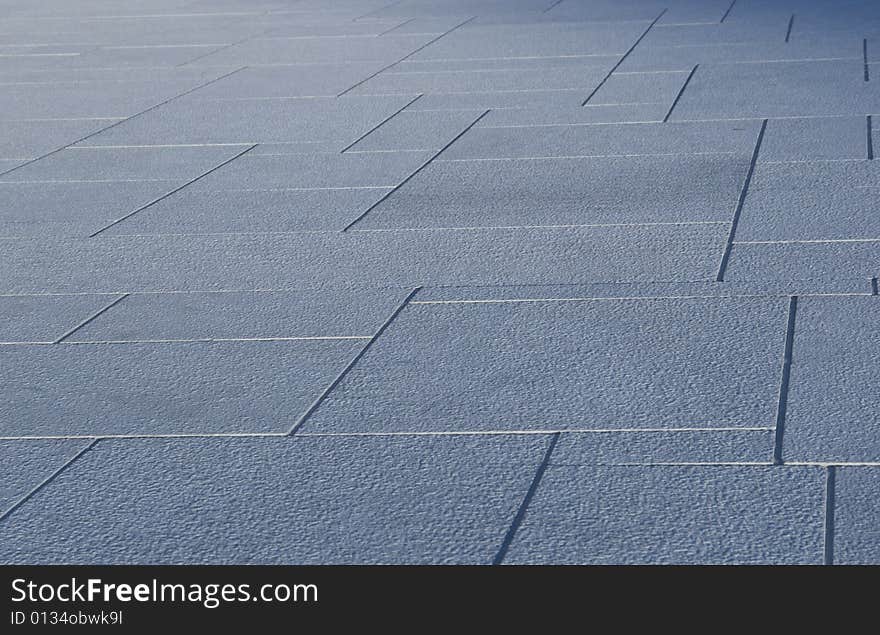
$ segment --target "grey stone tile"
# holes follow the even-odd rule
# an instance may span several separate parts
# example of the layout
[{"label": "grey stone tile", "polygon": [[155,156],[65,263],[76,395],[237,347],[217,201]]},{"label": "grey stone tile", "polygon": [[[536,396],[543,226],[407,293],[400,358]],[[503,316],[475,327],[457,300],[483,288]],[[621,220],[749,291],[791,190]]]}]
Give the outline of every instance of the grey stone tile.
[{"label": "grey stone tile", "polygon": [[823,560],[824,498],[824,473],[820,468],[736,467],[732,466],[698,467],[551,467],[547,469],[509,551],[505,563],[640,564],[821,564]]},{"label": "grey stone tile", "polygon": [[623,155],[714,153],[736,152],[746,156],[750,155],[754,146],[760,124],[752,121],[732,122],[694,122],[670,124],[649,123],[594,126],[539,126],[531,128],[490,128],[486,126],[470,130],[443,153],[440,160]]},{"label": "grey stone tile", "polygon": [[303,99],[201,100],[192,96],[174,101],[90,138],[85,145],[126,145],[229,143],[334,142],[341,147],[367,132],[383,120],[404,106],[413,96],[385,96]]},{"label": "grey stone tile", "polygon": [[[490,437],[317,438],[158,440],[102,441],[0,525],[0,562],[134,563],[317,564],[344,563],[492,563],[545,451],[546,436]],[[212,532],[193,531],[193,525],[212,528]]]},{"label": "grey stone tile", "polygon": [[339,290],[251,291],[212,293],[137,294],[130,296],[73,334],[68,341],[88,342],[94,341],[159,340],[244,338],[337,337],[372,336],[409,292],[409,289],[379,289],[360,288]]},{"label": "grey stone tile", "polygon": [[847,117],[796,118],[769,120],[758,158],[762,161],[809,161],[832,160],[863,160],[867,158],[866,150],[867,142],[867,124],[864,116],[858,117]]},{"label": "grey stone tile", "polygon": [[518,69],[514,70],[502,69],[435,71],[401,71],[391,70],[380,74],[357,87],[353,92],[357,94],[413,94],[426,93],[449,94],[481,92],[498,92],[548,90],[579,90],[589,92],[600,82],[610,69],[612,63],[606,63],[580,67],[576,69],[560,68]]},{"label": "grey stone tile", "polygon": [[757,64],[702,65],[692,79],[672,115],[672,120],[716,118],[848,115],[864,114],[871,94],[863,85],[861,60],[813,61]]},{"label": "grey stone tile", "polygon": [[601,105],[631,104],[640,103],[665,103],[669,108],[690,74],[690,69],[667,72],[635,73],[613,73],[595,94],[590,97],[589,103]]},{"label": "grey stone tile", "polygon": [[100,240],[9,240],[0,253],[0,292],[13,293],[110,291],[151,291],[286,288],[359,285],[412,286],[430,284],[475,285],[510,284],[578,284],[607,281],[713,280],[728,232],[726,225],[686,225],[678,226],[511,229],[483,229],[431,232],[334,232],[318,234],[132,237],[105,237]]},{"label": "grey stone tile", "polygon": [[773,456],[774,434],[772,430],[726,430],[722,431],[626,431],[575,433],[562,433],[552,455],[550,465],[559,466],[646,464],[738,463],[743,462],[771,463]]},{"label": "grey stone tile", "polygon": [[[181,185],[179,181],[116,181],[112,182],[46,182],[0,183],[0,237],[86,236],[112,221],[120,218]],[[6,178],[13,179],[20,175],[17,171],[9,174]]]},{"label": "grey stone tile", "polygon": [[733,281],[769,279],[812,280],[822,279],[831,280],[850,279],[859,277],[869,278],[880,273],[880,239],[853,242],[834,242],[755,244],[738,244],[733,246],[725,279]]},{"label": "grey stone tile", "polygon": [[0,365],[5,398],[0,408],[6,434],[27,436],[241,432],[286,432],[364,344],[363,340],[259,341],[127,344],[61,344],[53,346],[0,346]]},{"label": "grey stone tile", "polygon": [[464,111],[426,112],[402,112],[359,141],[345,152],[374,151],[385,151],[438,150],[442,148],[477,119],[484,111]]},{"label": "grey stone tile", "polygon": [[539,108],[525,108],[492,110],[476,127],[517,126],[601,124],[630,123],[661,122],[669,108],[669,104],[659,103],[646,103],[623,105],[598,105],[589,103],[585,106],[576,105],[565,107]]},{"label": "grey stone tile", "polygon": [[117,299],[119,295],[36,295],[34,296],[0,296],[0,343],[19,342],[52,342]]},{"label": "grey stone tile", "polygon": [[[374,229],[485,227],[532,227],[537,226],[701,222],[729,223],[748,164],[748,157],[731,155],[706,155],[702,156],[628,157],[528,160],[446,161],[436,160],[382,202],[354,227],[359,230]],[[492,150],[475,142],[475,153],[493,154]],[[467,146],[456,154],[453,146],[448,151],[452,157],[467,153]],[[503,129],[515,133],[521,129]],[[549,153],[566,151],[550,149]]]},{"label": "grey stone tile", "polygon": [[3,513],[20,500],[88,445],[89,440],[56,440],[34,440],[0,441],[0,513]]},{"label": "grey stone tile", "polygon": [[764,427],[773,425],[777,400],[779,368],[785,334],[787,299],[782,298],[752,299],[633,300],[483,304],[415,304],[406,308],[305,423],[308,432],[353,432],[503,430],[579,430],[679,428]]},{"label": "grey stone tile", "polygon": [[880,485],[880,469],[873,467],[836,467],[835,484],[834,529],[834,564],[866,564],[875,565],[880,563],[880,505],[876,494]]},{"label": "grey stone tile", "polygon": [[793,357],[786,417],[783,456],[788,461],[880,461],[880,441],[875,433],[878,422],[876,396],[879,384],[875,371],[880,339],[874,326],[880,312],[880,297],[836,297],[832,298],[803,298],[798,305]]},{"label": "grey stone tile", "polygon": [[[230,233],[261,233],[341,230],[387,193],[391,188],[373,187],[346,189],[303,190],[233,190],[214,187],[187,188],[147,208],[106,230],[107,235],[215,234]],[[346,174],[330,171],[328,175]],[[316,157],[312,156],[305,161],[314,161]]]},{"label": "grey stone tile", "polygon": [[536,108],[568,108],[579,107],[591,90],[582,89],[572,90],[552,90],[513,91],[505,92],[481,92],[446,94],[433,93],[426,94],[409,108],[410,111],[429,110],[477,109]]},{"label": "grey stone tile", "polygon": [[467,59],[407,59],[394,66],[394,71],[437,72],[470,71],[520,71],[532,69],[566,69],[575,76],[582,67],[600,66],[609,70],[620,59],[619,55],[586,54],[586,55],[507,57]]},{"label": "grey stone tile", "polygon": [[194,178],[245,150],[247,146],[237,146],[93,148],[89,147],[68,148],[44,158],[3,177],[0,182],[15,182],[68,181],[76,180],[89,181],[164,180],[182,180]]}]

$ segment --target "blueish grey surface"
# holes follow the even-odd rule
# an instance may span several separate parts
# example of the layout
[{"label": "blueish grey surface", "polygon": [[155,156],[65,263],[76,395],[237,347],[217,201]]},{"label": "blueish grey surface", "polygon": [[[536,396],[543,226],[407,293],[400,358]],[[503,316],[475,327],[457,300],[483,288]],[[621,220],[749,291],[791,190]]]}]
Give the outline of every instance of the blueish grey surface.
[{"label": "blueish grey surface", "polygon": [[412,562],[489,564],[497,553],[548,444],[547,436],[446,437],[296,438],[102,441],[0,525],[0,559],[4,562],[129,563],[401,563]]},{"label": "blueish grey surface", "polygon": [[880,485],[880,470],[876,467],[845,467],[836,469],[834,512],[835,534],[835,563],[844,564],[877,564],[880,560],[880,507],[877,500],[877,492]]},{"label": "blueish grey surface", "polygon": [[[878,563],[876,471],[880,463],[877,406],[880,225],[876,212],[880,183],[880,8],[875,2],[820,0],[345,0],[6,0],[0,15],[0,479],[0,498],[15,511],[0,518],[0,562],[842,562]],[[102,440],[69,465],[65,462],[97,436]]]}]

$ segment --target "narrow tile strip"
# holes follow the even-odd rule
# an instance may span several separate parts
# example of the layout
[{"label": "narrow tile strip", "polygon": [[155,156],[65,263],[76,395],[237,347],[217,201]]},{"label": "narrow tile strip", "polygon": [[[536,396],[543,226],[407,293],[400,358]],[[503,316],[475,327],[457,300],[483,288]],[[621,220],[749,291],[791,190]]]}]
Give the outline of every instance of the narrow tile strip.
[{"label": "narrow tile strip", "polygon": [[378,206],[415,176],[480,121],[484,117],[491,111],[486,110],[457,135],[423,163],[392,189],[391,189],[356,218],[343,228],[341,231],[346,232],[368,215],[374,209]]},{"label": "narrow tile strip", "polygon": [[53,344],[58,344],[77,331],[104,313],[130,295],[129,293],[125,293],[114,300],[110,303],[99,310],[95,313],[72,328],[55,340],[54,339]]},{"label": "narrow tile strip", "polygon": [[513,541],[517,532],[523,521],[528,508],[539,486],[543,476],[549,464],[553,452],[559,439],[560,433],[554,433],[549,442],[544,456],[537,469],[531,484],[511,524],[493,561],[492,565],[498,565],[502,564]]},{"label": "narrow tile strip", "polygon": [[763,119],[749,166],[734,213],[727,242],[719,265],[719,269],[715,281],[718,282],[723,282],[734,241],[736,231],[756,164],[757,159],[768,122],[768,119]]},{"label": "narrow tile strip", "polygon": [[110,228],[124,221],[138,213],[171,196],[242,156],[257,147],[256,143],[217,165],[213,167],[185,183],[158,197],[120,218],[113,221],[107,225],[90,234],[88,238],[93,238]]},{"label": "narrow tile strip", "polygon": [[356,355],[352,359],[330,384],[318,397],[312,404],[299,418],[293,425],[288,432],[288,436],[293,436],[296,432],[300,430],[306,421],[323,402],[332,391],[364,355],[372,345],[384,332],[415,296],[421,288],[420,286],[413,288],[372,337]]},{"label": "narrow tile strip", "polygon": [[773,465],[783,465],[783,442],[791,369],[797,305],[798,296],[791,296],[789,304],[785,344],[776,420]]},{"label": "narrow tile strip", "polygon": [[581,104],[582,107],[587,105],[590,100],[601,88],[604,85],[614,72],[625,60],[648,33],[651,29],[662,17],[666,13],[667,9],[663,9],[653,21],[648,26],[645,30],[632,45],[615,64],[607,74]]},{"label": "narrow tile strip", "polygon": [[76,453],[71,459],[66,462],[35,487],[17,501],[0,515],[0,523],[4,520],[16,510],[29,500],[59,475],[63,471],[70,466],[87,452],[94,447],[98,440],[93,438],[90,443]]},{"label": "narrow tile strip", "polygon": [[824,543],[824,565],[833,565],[834,539],[835,495],[836,466],[827,466],[826,471],[825,504]]}]

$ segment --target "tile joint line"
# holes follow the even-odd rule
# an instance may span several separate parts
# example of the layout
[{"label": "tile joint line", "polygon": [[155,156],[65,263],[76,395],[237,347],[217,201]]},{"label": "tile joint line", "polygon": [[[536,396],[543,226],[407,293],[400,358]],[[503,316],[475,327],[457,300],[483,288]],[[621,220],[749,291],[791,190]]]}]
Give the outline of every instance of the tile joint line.
[{"label": "tile joint line", "polygon": [[100,439],[94,437],[90,443],[81,449],[70,459],[63,464],[45,479],[19,499],[10,507],[0,514],[0,522],[9,517],[12,513],[23,505],[64,471],[68,468],[96,445]]},{"label": "tile joint line", "polygon": [[523,521],[528,508],[537,490],[549,464],[552,454],[560,437],[560,433],[556,431],[551,437],[542,460],[536,471],[532,481],[514,518],[492,563],[494,565],[501,565],[506,556],[519,528]]},{"label": "tile joint line", "polygon": [[52,344],[58,344],[62,342],[67,338],[100,316],[126,298],[131,294],[129,293],[124,293],[107,305],[100,309],[96,312],[53,341]]},{"label": "tile joint line", "polygon": [[776,418],[773,464],[778,466],[783,464],[783,443],[788,396],[790,380],[798,296],[794,295],[790,297],[786,333],[785,345]]},{"label": "tile joint line", "polygon": [[785,43],[789,43],[792,29],[796,14],[792,13],[788,25],[785,37]]},{"label": "tile joint line", "polygon": [[416,97],[412,99],[399,109],[391,114],[376,125],[360,136],[341,150],[340,154],[344,153],[384,125],[422,97],[423,97],[424,93],[419,93]]},{"label": "tile joint line", "polygon": [[691,70],[682,86],[676,95],[669,109],[663,119],[661,123],[667,123],[674,109],[684,93],[687,87],[698,68],[700,64],[696,64]]},{"label": "tile joint line", "polygon": [[736,0],[732,0],[732,1],[720,20],[719,23],[723,23],[730,13],[734,6],[736,2]]},{"label": "tile joint line", "polygon": [[352,227],[365,218],[370,212],[381,204],[397,191],[426,167],[473,127],[492,110],[487,109],[457,135],[423,163],[398,184],[387,192],[341,230],[342,233],[349,231]]},{"label": "tile joint line", "polygon": [[293,436],[299,431],[307,420],[318,408],[348,373],[366,353],[373,344],[377,340],[418,293],[423,288],[419,286],[412,289],[375,333],[349,362],[336,377],[321,393],[311,405],[298,419],[288,431],[287,436]]},{"label": "tile joint line", "polygon": [[867,155],[867,160],[873,160],[874,158],[873,144],[872,121],[872,115],[866,115],[867,127],[867,137],[866,141]]},{"label": "tile joint line", "polygon": [[748,191],[751,180],[755,169],[758,156],[767,125],[768,119],[764,118],[762,122],[761,126],[752,155],[748,171],[747,172],[734,213],[726,245],[719,265],[719,269],[715,281],[718,282],[723,282],[734,241],[736,231]]}]

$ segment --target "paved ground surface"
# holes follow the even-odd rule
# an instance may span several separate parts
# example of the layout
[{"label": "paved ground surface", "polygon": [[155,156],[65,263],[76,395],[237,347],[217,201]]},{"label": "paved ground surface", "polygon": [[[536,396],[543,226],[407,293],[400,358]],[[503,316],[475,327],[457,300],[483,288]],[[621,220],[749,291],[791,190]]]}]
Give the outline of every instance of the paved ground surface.
[{"label": "paved ground surface", "polygon": [[880,161],[873,161],[880,116],[880,5],[871,2],[730,0],[301,0],[1,0],[0,11],[0,561],[31,563],[855,563],[880,562],[880,304],[876,277],[880,272]]}]

